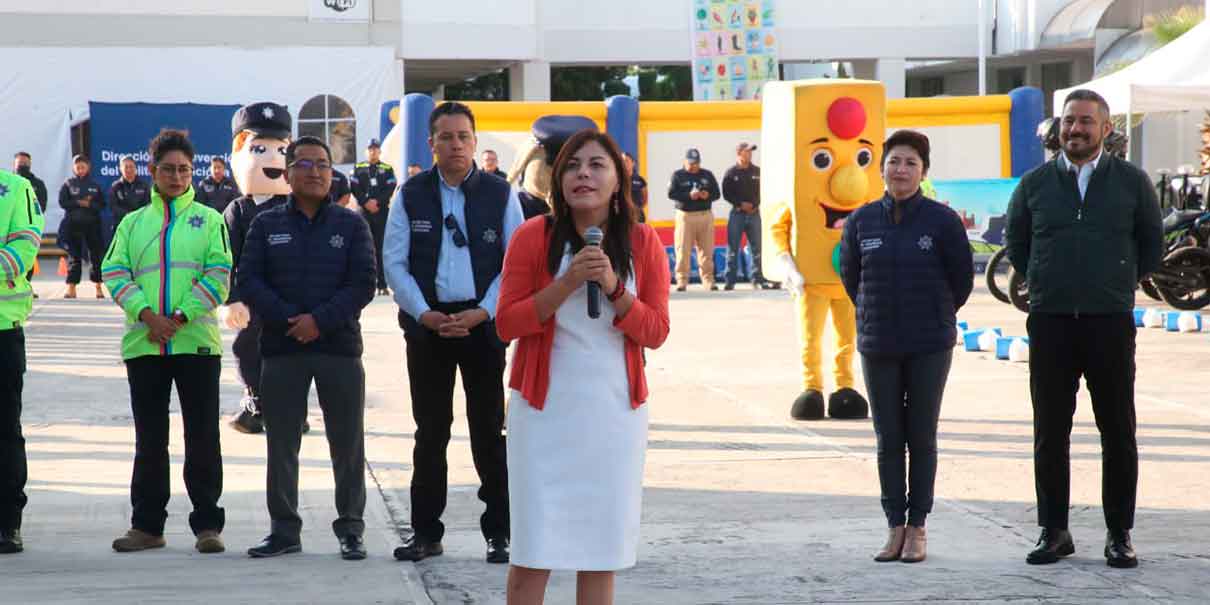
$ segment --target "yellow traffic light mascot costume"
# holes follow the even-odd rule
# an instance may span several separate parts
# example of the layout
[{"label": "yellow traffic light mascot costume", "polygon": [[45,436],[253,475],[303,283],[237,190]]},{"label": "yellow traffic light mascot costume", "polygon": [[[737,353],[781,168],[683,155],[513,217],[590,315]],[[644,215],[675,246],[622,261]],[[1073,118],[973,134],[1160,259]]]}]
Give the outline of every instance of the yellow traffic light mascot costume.
[{"label": "yellow traffic light mascot costume", "polygon": [[765,241],[772,242],[773,252],[763,257],[764,274],[783,281],[796,300],[800,334],[803,391],[794,401],[790,416],[800,420],[821,419],[824,415],[822,343],[829,311],[837,339],[834,380],[836,389],[828,399],[827,414],[834,418],[866,418],[869,404],[854,388],[853,363],[856,334],[855,308],[843,289],[839,273],[838,253],[843,224],[849,214],[881,193],[880,159],[885,131],[885,89],[881,83],[856,80],[809,80],[792,82],[769,82],[763,89],[762,124],[763,167],[762,206],[773,210],[772,219],[767,222]]}]

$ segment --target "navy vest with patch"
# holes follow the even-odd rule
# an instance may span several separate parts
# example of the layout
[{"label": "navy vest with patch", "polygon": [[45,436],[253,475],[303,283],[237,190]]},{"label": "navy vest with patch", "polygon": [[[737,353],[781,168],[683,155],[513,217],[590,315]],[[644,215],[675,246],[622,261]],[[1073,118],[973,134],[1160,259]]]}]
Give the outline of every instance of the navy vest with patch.
[{"label": "navy vest with patch", "polygon": [[[492,282],[502,271],[505,250],[503,216],[508,203],[510,187],[505,180],[492,176],[485,176],[476,167],[460,186],[466,201],[464,208],[468,244],[475,283],[476,301],[481,301]],[[409,179],[402,187],[404,204],[410,224],[409,271],[415,279],[427,303],[434,308],[438,303],[435,283],[440,250],[446,228],[442,211],[439,176],[438,170],[434,167]]]}]

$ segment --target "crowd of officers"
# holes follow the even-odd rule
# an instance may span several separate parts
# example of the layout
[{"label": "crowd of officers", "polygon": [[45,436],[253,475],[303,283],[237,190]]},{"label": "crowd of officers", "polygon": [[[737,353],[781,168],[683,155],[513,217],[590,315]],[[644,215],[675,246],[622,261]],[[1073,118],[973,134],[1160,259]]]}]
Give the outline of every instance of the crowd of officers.
[{"label": "crowd of officers", "polygon": [[[89,279],[94,285],[96,297],[102,298],[101,260],[122,218],[131,212],[149,204],[151,200],[151,183],[139,175],[135,160],[127,155],[119,160],[119,176],[106,190],[92,177],[92,163],[87,155],[77,154],[73,159],[72,174],[59,189],[58,202],[64,213],[58,232],[60,246],[67,252],[66,298],[76,298],[85,260],[90,260]],[[380,267],[377,279],[378,294],[386,294],[386,281],[381,269],[381,252],[388,204],[397,182],[392,166],[380,161],[380,142],[372,138],[367,149],[367,160],[356,163],[351,176],[333,168],[331,197],[333,202],[346,207],[358,209],[370,227]],[[228,166],[223,157],[213,157],[210,162],[208,176],[194,183],[195,199],[221,213],[235,200],[243,196],[238,185],[228,172]],[[14,155],[14,172],[30,181],[41,211],[45,213],[50,199],[45,183],[33,173],[31,154],[21,151]]]}]

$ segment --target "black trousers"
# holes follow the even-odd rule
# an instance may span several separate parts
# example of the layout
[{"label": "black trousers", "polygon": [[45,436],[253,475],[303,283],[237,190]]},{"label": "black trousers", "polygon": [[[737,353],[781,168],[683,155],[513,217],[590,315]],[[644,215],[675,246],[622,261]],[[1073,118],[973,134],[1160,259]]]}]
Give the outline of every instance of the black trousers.
[{"label": "black trousers", "polygon": [[263,360],[260,352],[259,341],[261,326],[260,319],[253,315],[246,327],[238,331],[233,341],[232,350],[237,362],[237,366],[240,379],[249,393],[255,398],[259,398],[261,377]]},{"label": "black trousers", "polygon": [[1070,494],[1070,439],[1080,376],[1084,377],[1089,390],[1102,446],[1102,499],[1107,528],[1125,530],[1133,528],[1138,469],[1134,396],[1136,330],[1132,314],[1128,313],[1077,317],[1031,313],[1027,322],[1030,344],[1030,384],[1034,415],[1034,461],[1039,526],[1067,529]]},{"label": "black trousers", "polygon": [[154,535],[162,535],[167,517],[166,509],[170,496],[170,466],[168,448],[169,426],[169,408],[172,384],[176,384],[184,428],[185,450],[184,477],[186,488],[194,509],[189,518],[189,524],[195,535],[205,530],[221,531],[225,521],[224,510],[217,506],[222,490],[222,461],[219,437],[219,382],[222,359],[218,356],[186,355],[164,356],[143,356],[126,360],[136,434],[136,448],[131,485],[132,527]]},{"label": "black trousers", "polygon": [[[877,458],[881,492],[881,503],[890,527],[899,527],[906,523],[916,527],[923,527],[932,508],[937,461],[937,432],[940,408],[953,354],[951,349],[933,353],[885,357],[860,356],[871,405],[872,417],[877,439]],[[905,455],[910,453],[910,469]]]},{"label": "black trousers", "polygon": [[26,361],[23,329],[18,327],[0,330],[0,530],[12,530],[21,528],[22,512],[28,500],[24,490],[27,480],[27,462],[25,444],[20,420],[22,409],[23,376],[26,370]]},{"label": "black trousers", "polygon": [[272,521],[272,534],[298,540],[303,526],[298,511],[299,455],[303,425],[307,415],[309,390],[313,382],[318,392],[335,480],[335,503],[338,515],[332,526],[337,537],[364,534],[364,511],[366,500],[364,431],[365,375],[361,358],[309,353],[274,356],[265,360],[261,391],[263,395],[262,407],[267,436],[267,505]]},{"label": "black trousers", "polygon": [[386,206],[380,204],[380,208],[378,213],[372,215],[367,213],[363,215],[370,228],[374,244],[377,270],[377,288],[384,289],[388,287],[386,281],[382,255],[387,217],[387,210]]},{"label": "black trousers", "polygon": [[[444,535],[444,526],[440,519],[447,504],[447,450],[453,418],[453,393],[456,370],[460,370],[467,404],[466,414],[468,420],[473,461],[481,483],[478,496],[487,507],[479,521],[484,537],[508,537],[509,527],[506,446],[503,433],[504,419],[504,387],[505,349],[495,334],[494,322],[485,322],[474,328],[466,338],[444,339],[421,325],[412,324],[405,334],[407,363],[414,420],[417,425],[413,458],[414,471],[411,486],[411,522],[417,535],[438,542]],[[444,312],[455,312],[462,309],[438,309]]]},{"label": "black trousers", "polygon": [[84,222],[74,220],[69,223],[70,230],[69,237],[73,239],[69,248],[74,252],[69,257],[69,267],[66,283],[71,284],[80,284],[82,274],[83,254],[88,253],[90,265],[89,276],[90,282],[101,283],[101,266],[106,250],[100,220]]}]

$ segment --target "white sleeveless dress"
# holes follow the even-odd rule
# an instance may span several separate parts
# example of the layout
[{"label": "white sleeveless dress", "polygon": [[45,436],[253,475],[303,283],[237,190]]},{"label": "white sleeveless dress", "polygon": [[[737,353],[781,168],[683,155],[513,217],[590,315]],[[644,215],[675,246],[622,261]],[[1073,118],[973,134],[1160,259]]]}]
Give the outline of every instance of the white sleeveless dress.
[{"label": "white sleeveless dress", "polygon": [[[623,333],[613,326],[614,310],[602,293],[600,318],[591,319],[586,315],[587,288],[583,285],[558,308],[551,357],[549,387],[543,411],[533,408],[518,391],[511,389],[507,420],[507,448],[511,528],[511,564],[538,569],[608,571],[628,568],[635,565],[641,513],[642,482],[648,436],[648,415],[646,405],[631,409]],[[567,270],[570,254],[563,259],[559,276]],[[633,273],[626,286],[634,294]]]}]

